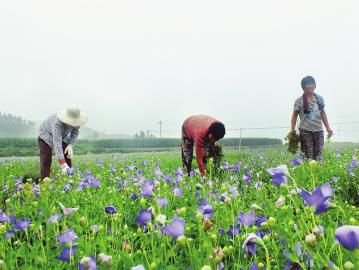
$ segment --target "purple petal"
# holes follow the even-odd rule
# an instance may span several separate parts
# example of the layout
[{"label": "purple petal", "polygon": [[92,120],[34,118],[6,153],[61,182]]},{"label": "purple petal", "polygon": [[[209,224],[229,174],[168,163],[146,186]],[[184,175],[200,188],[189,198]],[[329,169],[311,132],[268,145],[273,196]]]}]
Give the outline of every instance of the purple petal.
[{"label": "purple petal", "polygon": [[345,248],[350,250],[359,249],[359,226],[354,226],[344,225],[344,226],[337,228],[336,232],[335,233],[335,239]]},{"label": "purple petal", "polygon": [[57,259],[62,261],[69,262],[71,257],[76,255],[77,245],[73,245],[70,249],[70,247],[64,247],[61,252],[61,253],[57,258]]},{"label": "purple petal", "polygon": [[173,219],[172,224],[167,225],[162,228],[163,232],[172,237],[176,239],[180,236],[183,236],[184,234],[185,225],[185,221],[182,219],[175,216]]}]

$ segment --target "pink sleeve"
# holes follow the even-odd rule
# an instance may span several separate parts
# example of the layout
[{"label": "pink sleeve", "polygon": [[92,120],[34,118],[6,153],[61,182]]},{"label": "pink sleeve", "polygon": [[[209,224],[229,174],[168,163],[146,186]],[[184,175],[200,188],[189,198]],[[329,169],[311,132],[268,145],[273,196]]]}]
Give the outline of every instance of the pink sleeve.
[{"label": "pink sleeve", "polygon": [[199,169],[202,175],[205,175],[206,172],[205,169],[203,162],[204,152],[204,147],[199,147],[201,146],[196,145],[196,158],[198,166]]}]

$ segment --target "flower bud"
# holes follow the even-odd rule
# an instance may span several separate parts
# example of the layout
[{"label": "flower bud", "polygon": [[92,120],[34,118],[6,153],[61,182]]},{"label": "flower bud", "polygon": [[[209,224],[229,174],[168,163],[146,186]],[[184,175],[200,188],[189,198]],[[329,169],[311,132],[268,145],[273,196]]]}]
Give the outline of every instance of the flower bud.
[{"label": "flower bud", "polygon": [[179,236],[176,241],[178,241],[176,242],[183,246],[187,245],[186,244],[186,237],[182,235],[183,236]]},{"label": "flower bud", "polygon": [[87,218],[85,217],[81,217],[79,221],[80,225],[84,226],[85,225],[87,224]]},{"label": "flower bud", "polygon": [[6,226],[3,224],[1,224],[0,227],[0,234],[3,234],[6,230]]},{"label": "flower bud", "polygon": [[268,220],[268,225],[270,226],[274,226],[276,223],[276,219],[274,217],[270,217]]},{"label": "flower bud", "polygon": [[315,235],[311,233],[312,234],[308,234],[305,238],[306,243],[310,246],[313,247],[316,245],[316,237]]},{"label": "flower bud", "polygon": [[344,268],[345,270],[349,270],[354,269],[354,265],[351,261],[347,261],[346,263],[345,261]]}]

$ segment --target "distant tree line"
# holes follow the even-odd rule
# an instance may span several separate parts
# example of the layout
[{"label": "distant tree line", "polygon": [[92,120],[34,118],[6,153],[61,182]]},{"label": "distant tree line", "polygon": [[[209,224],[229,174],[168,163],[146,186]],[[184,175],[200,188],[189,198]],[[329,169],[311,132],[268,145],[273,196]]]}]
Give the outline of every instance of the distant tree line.
[{"label": "distant tree line", "polygon": [[33,135],[36,131],[36,123],[31,121],[26,120],[18,116],[17,116],[10,114],[0,112],[0,137],[11,137],[15,136],[20,137],[29,137]]},{"label": "distant tree line", "polygon": [[[176,147],[180,147],[180,139],[172,138],[136,138],[132,139],[113,139],[87,140],[79,140],[75,145],[75,150],[77,154],[84,154],[93,153],[97,154],[104,153],[122,153],[148,151],[165,151]],[[38,143],[36,138],[0,138],[0,157],[13,156],[33,156],[38,155]],[[280,139],[261,138],[242,138],[241,145],[244,147],[268,146],[275,145],[281,145],[282,143]],[[239,145],[240,139],[238,138],[226,138],[219,142],[221,145],[230,147]]]}]

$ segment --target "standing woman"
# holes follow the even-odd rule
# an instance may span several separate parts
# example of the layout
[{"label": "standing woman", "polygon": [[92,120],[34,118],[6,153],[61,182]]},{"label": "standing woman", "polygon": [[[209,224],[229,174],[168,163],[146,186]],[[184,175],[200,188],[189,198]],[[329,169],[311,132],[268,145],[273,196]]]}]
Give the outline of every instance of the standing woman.
[{"label": "standing woman", "polygon": [[305,155],[308,160],[321,160],[324,143],[324,134],[322,124],[323,121],[329,137],[333,135],[333,131],[330,127],[324,107],[325,107],[324,99],[319,95],[314,92],[316,88],[316,83],[314,77],[308,76],[302,79],[301,84],[304,94],[295,101],[293,114],[291,120],[291,131],[295,133],[296,123],[299,114],[300,120],[299,128],[300,136],[301,150]]},{"label": "standing woman", "polygon": [[41,124],[39,130],[39,135],[38,139],[40,152],[40,163],[41,171],[40,169],[41,179],[43,179],[50,176],[50,173],[52,161],[52,150],[54,150],[56,157],[61,168],[62,172],[66,173],[72,166],[73,150],[72,146],[77,140],[79,133],[79,128],[87,123],[88,117],[77,108],[69,108],[52,115]]}]

